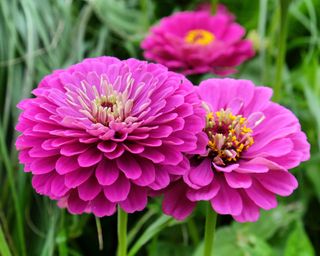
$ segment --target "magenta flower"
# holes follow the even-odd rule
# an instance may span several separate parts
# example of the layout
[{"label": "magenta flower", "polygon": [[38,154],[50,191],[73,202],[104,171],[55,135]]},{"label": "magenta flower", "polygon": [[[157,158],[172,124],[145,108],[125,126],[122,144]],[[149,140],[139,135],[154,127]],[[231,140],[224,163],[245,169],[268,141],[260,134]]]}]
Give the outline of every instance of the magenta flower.
[{"label": "magenta flower", "polygon": [[276,195],[289,196],[298,185],[297,179],[287,170],[298,166],[301,161],[308,161],[310,148],[306,136],[301,130],[299,122],[292,112],[278,104],[270,101],[272,90],[266,87],[257,87],[251,82],[247,80],[221,79],[210,79],[201,83],[198,89],[198,93],[203,101],[207,113],[205,131],[207,135],[206,155],[195,155],[190,159],[191,167],[181,180],[172,185],[165,194],[163,208],[165,213],[173,216],[178,219],[183,219],[191,213],[197,201],[204,200],[210,201],[212,207],[218,214],[231,214],[238,222],[255,221],[259,218],[259,209],[269,210],[277,206]]},{"label": "magenta flower", "polygon": [[85,212],[92,212],[98,216],[113,215],[118,203],[123,210],[129,213],[141,210],[146,206],[148,189],[159,190],[168,185],[172,177],[183,174],[189,163],[182,152],[203,152],[204,146],[200,144],[205,142],[202,130],[204,123],[203,117],[205,113],[197,96],[193,90],[192,84],[181,75],[169,72],[162,65],[151,64],[133,59],[123,61],[110,57],[101,57],[85,60],[64,70],[59,70],[45,77],[33,92],[35,98],[24,100],[18,105],[22,111],[16,129],[22,133],[15,144],[19,152],[19,161],[25,165],[25,171],[33,173],[32,184],[37,192],[59,201],[59,206],[68,208],[71,213],[78,214]]},{"label": "magenta flower", "polygon": [[255,55],[251,41],[241,39],[245,33],[245,29],[235,22],[231,14],[225,10],[219,11],[213,16],[208,12],[204,11],[186,12],[180,12],[168,17],[162,19],[159,24],[153,27],[150,33],[140,45],[144,50],[144,57],[165,65],[171,70],[188,74],[200,74],[210,72],[219,75],[226,75],[237,72],[235,67]]}]

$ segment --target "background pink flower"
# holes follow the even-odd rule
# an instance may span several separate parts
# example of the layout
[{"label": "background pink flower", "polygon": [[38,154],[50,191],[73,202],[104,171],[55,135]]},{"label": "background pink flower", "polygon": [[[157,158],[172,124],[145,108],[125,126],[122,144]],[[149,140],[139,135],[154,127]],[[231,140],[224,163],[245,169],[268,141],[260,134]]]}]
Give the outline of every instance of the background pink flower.
[{"label": "background pink flower", "polygon": [[205,138],[202,131],[204,112],[190,82],[181,75],[169,72],[164,66],[131,59],[123,61],[110,57],[100,57],[85,60],[64,70],[59,70],[45,77],[33,92],[35,98],[24,100],[18,105],[23,111],[15,128],[22,133],[16,141],[16,146],[19,151],[19,161],[25,165],[25,171],[33,173],[32,184],[37,192],[59,201],[60,207],[67,207],[71,213],[79,214],[85,212],[92,212],[99,217],[115,213],[117,203],[128,213],[144,209],[147,203],[148,189],[158,190],[166,187],[173,176],[183,174],[189,164],[182,152],[203,152],[205,140],[197,137]]},{"label": "background pink flower", "polygon": [[255,55],[251,41],[241,39],[245,34],[244,28],[234,22],[231,14],[225,10],[219,11],[213,16],[208,12],[204,11],[186,12],[182,12],[176,13],[169,17],[163,18],[160,23],[152,28],[149,34],[141,44],[141,46],[144,50],[144,57],[157,62],[166,65],[169,69],[187,74],[199,74],[211,72],[220,75],[228,75],[236,72],[235,67]]},{"label": "background pink flower", "polygon": [[190,159],[191,168],[184,176],[167,190],[164,199],[163,208],[165,213],[173,216],[178,219],[183,219],[191,213],[198,200],[209,200],[214,210],[220,214],[231,214],[238,222],[255,221],[259,218],[259,209],[269,210],[277,206],[276,195],[289,196],[298,185],[297,179],[287,170],[298,166],[301,161],[308,161],[310,148],[305,135],[301,130],[299,122],[292,112],[278,104],[270,101],[272,90],[266,87],[256,87],[251,81],[245,80],[223,79],[210,79],[201,83],[197,91],[204,103],[207,113],[205,130],[207,134],[207,151],[205,155],[196,155]]}]

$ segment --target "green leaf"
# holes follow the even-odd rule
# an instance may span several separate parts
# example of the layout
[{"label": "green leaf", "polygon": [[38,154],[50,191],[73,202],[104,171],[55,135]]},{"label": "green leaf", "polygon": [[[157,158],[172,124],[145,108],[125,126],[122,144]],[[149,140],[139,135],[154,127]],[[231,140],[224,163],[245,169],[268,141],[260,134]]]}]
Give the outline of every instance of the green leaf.
[{"label": "green leaf", "polygon": [[2,229],[1,224],[0,226],[0,255],[5,256],[11,256],[11,253],[8,245],[6,241],[5,236]]},{"label": "green leaf", "polygon": [[256,236],[252,235],[248,237],[243,237],[245,242],[243,244],[239,244],[243,253],[243,255],[258,256],[273,256],[276,254],[275,253],[271,247],[267,242]]},{"label": "green leaf", "polygon": [[284,205],[280,205],[276,208],[270,211],[261,211],[261,215],[258,221],[250,223],[251,222],[245,223],[234,223],[233,226],[242,233],[249,235],[251,234],[264,240],[267,240],[273,237],[276,232],[282,228],[287,226],[294,221],[300,218],[302,213],[303,208],[302,204],[298,204],[294,203],[295,204],[289,204],[285,206]]},{"label": "green leaf", "polygon": [[303,225],[300,221],[296,223],[296,227],[295,228],[291,233],[288,238],[287,243],[285,248],[285,252],[284,256],[314,256],[315,252],[309,239],[304,229]]},{"label": "green leaf", "polygon": [[145,231],[139,238],[135,244],[132,247],[127,256],[131,256],[136,255],[136,254],[142,246],[146,244],[149,241],[162,230],[167,227],[177,224],[179,222],[175,221],[172,217],[166,215],[162,215],[161,217],[156,220],[153,224],[148,227]]}]

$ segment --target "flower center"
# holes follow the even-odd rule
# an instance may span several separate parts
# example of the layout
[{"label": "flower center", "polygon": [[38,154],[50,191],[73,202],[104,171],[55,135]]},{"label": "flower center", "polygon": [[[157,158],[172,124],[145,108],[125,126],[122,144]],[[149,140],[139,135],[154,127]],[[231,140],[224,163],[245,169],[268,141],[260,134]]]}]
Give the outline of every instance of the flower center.
[{"label": "flower center", "polygon": [[[100,123],[106,126],[113,121],[117,122],[121,122],[126,121],[127,117],[129,117],[133,104],[133,100],[128,98],[128,91],[120,92],[114,90],[113,85],[109,84],[106,80],[101,80],[99,91],[95,85],[91,86],[86,82],[82,82],[82,90],[78,90],[78,100],[83,108],[78,110],[87,117],[94,123]],[[94,96],[89,98],[87,94],[88,89],[89,85],[91,87]]]},{"label": "flower center", "polygon": [[218,165],[225,165],[230,162],[235,162],[240,156],[243,151],[248,149],[254,142],[252,135],[253,131],[247,125],[247,119],[239,115],[233,115],[230,109],[222,109],[214,113],[213,112],[209,112],[206,117],[206,126],[205,131],[209,139],[208,145],[209,155],[213,157],[213,162]]},{"label": "flower center", "polygon": [[215,40],[215,38],[214,34],[206,30],[200,29],[196,29],[194,30],[190,30],[184,38],[185,42],[192,44],[196,44],[205,46],[211,43]]}]

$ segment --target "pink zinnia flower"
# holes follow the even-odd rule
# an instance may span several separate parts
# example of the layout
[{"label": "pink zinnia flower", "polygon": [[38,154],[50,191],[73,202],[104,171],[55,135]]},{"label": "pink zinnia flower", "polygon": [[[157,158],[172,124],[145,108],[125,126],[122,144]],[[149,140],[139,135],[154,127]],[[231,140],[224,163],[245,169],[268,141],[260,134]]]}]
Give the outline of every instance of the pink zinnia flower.
[{"label": "pink zinnia flower", "polygon": [[289,196],[298,185],[296,178],[287,170],[298,166],[301,161],[308,161],[310,148],[305,134],[301,130],[299,122],[292,112],[278,104],[270,101],[272,90],[266,87],[256,87],[251,81],[245,80],[223,79],[210,79],[201,83],[197,90],[207,111],[205,131],[207,135],[206,155],[196,155],[190,158],[191,168],[180,180],[172,185],[165,194],[163,208],[165,213],[173,216],[178,219],[183,219],[191,213],[198,200],[209,200],[213,209],[220,214],[231,214],[238,222],[255,221],[259,218],[259,209],[269,210],[277,206],[276,195]]},{"label": "pink zinnia flower", "polygon": [[253,45],[250,41],[242,39],[245,33],[244,28],[234,22],[232,16],[225,11],[218,11],[216,15],[212,16],[209,12],[202,11],[188,12],[180,12],[168,17],[162,19],[159,24],[153,27],[150,33],[140,45],[145,50],[144,54],[145,58],[156,61],[157,62],[166,65],[169,69],[187,74],[200,74],[210,72],[219,75],[227,75],[236,72],[235,66],[240,64],[254,55]]},{"label": "pink zinnia flower", "polygon": [[32,184],[37,192],[59,201],[59,206],[68,208],[71,213],[93,212],[97,216],[111,215],[115,212],[117,203],[128,213],[141,210],[146,206],[148,189],[159,190],[167,186],[173,176],[183,174],[189,161],[184,157],[183,152],[204,152],[197,135],[203,136],[202,128],[205,122],[201,116],[205,114],[190,82],[181,75],[170,72],[164,66],[131,59],[123,61],[110,57],[100,57],[85,60],[64,70],[59,70],[45,77],[33,92],[35,98],[24,100],[18,105],[22,111],[16,129],[22,133],[17,139],[16,146],[19,151],[19,161],[25,165],[25,171],[33,173]]}]

